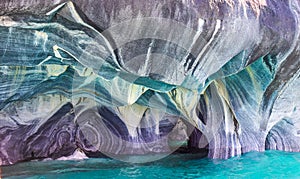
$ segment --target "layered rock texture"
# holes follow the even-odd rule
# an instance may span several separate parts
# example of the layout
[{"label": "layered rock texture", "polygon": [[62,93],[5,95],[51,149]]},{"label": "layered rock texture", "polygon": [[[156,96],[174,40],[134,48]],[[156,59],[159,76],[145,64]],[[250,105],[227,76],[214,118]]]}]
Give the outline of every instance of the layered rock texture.
[{"label": "layered rock texture", "polygon": [[76,0],[72,1],[54,0],[37,0],[33,1],[21,0],[0,0],[0,165],[6,165],[27,160],[52,158],[57,159],[71,155],[79,151],[90,157],[98,157],[107,156],[125,160],[128,155],[169,154],[175,151],[206,151],[209,158],[229,158],[252,150],[261,151],[268,149],[275,149],[287,151],[300,151],[300,76],[300,38],[299,34],[300,4],[298,0],[113,0]]}]

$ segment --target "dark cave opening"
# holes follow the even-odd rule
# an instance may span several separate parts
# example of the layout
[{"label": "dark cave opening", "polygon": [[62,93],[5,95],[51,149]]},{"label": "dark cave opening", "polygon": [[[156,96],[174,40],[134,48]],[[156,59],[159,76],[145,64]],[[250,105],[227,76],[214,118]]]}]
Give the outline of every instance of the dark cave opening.
[{"label": "dark cave opening", "polygon": [[184,123],[187,125],[187,132],[189,135],[186,145],[183,145],[174,152],[173,154],[184,154],[182,153],[189,154],[198,154],[203,158],[208,156],[209,148],[209,144],[207,139],[205,135],[198,129],[187,122]]}]

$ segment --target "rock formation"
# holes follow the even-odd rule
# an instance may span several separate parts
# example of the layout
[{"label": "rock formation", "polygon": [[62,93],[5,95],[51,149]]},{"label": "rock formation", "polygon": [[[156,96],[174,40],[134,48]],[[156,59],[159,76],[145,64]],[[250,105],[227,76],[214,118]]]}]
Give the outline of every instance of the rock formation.
[{"label": "rock formation", "polygon": [[90,157],[98,157],[107,156],[127,161],[127,155],[168,154],[178,150],[180,146],[187,152],[208,151],[207,157],[224,159],[251,151],[263,151],[267,149],[275,149],[287,151],[300,151],[300,76],[300,43],[299,38],[300,4],[298,0],[133,0],[77,0],[71,1],[57,0],[51,1],[1,0],[0,8],[0,165],[7,165],[26,160],[67,157],[79,151]]}]

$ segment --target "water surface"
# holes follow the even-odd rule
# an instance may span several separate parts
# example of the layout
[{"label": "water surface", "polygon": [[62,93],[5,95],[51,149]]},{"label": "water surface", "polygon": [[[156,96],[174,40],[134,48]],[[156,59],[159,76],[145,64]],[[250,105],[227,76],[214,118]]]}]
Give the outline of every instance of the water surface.
[{"label": "water surface", "polygon": [[195,154],[183,154],[173,155],[161,160],[144,164],[131,164],[109,159],[90,159],[79,161],[45,161],[20,163],[13,166],[8,166],[2,167],[2,177],[7,178],[69,178],[73,179],[80,178],[143,178],[141,179],[151,178],[229,178],[300,178],[300,153],[293,153],[277,151],[268,151],[260,153],[256,152],[251,152],[244,155],[225,160],[214,160],[206,158],[199,159],[199,156]]}]

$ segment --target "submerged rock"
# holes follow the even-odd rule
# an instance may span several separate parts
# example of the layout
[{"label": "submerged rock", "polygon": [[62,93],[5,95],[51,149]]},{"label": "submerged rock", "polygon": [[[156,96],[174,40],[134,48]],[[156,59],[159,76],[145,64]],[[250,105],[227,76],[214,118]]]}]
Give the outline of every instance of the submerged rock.
[{"label": "submerged rock", "polygon": [[298,91],[300,66],[299,30],[300,2],[292,0],[284,1],[262,0],[193,0],[141,1],[129,0],[107,1],[103,0],[45,1],[4,1],[0,5],[0,164],[5,165],[27,160],[52,158],[53,159],[64,159],[80,150],[81,156],[96,157],[107,156],[130,162],[128,155],[163,154],[152,158],[146,157],[145,162],[158,159],[175,151],[183,144],[184,152],[207,151],[210,158],[228,158],[253,150],[277,149],[288,151],[300,151],[300,141],[300,95]]}]

